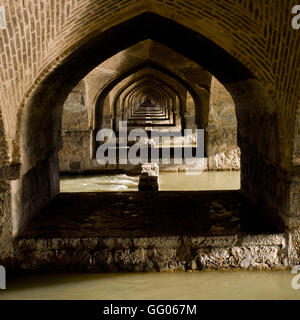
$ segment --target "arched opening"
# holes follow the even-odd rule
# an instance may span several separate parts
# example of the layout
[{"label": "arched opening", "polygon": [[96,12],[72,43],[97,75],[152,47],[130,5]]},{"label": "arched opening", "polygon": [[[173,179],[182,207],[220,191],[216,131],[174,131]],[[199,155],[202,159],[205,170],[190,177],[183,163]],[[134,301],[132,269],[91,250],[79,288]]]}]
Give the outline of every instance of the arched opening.
[{"label": "arched opening", "polygon": [[[22,128],[20,138],[22,149],[22,175],[21,179],[13,183],[15,194],[13,201],[14,211],[13,228],[16,236],[33,216],[37,214],[59,191],[59,175],[57,154],[63,103],[71,89],[90,71],[106,59],[118,52],[142,40],[151,39],[163,44],[184,55],[202,66],[219,80],[226,88],[232,96],[236,107],[238,128],[237,138],[242,154],[242,193],[260,208],[261,215],[270,220],[280,229],[284,226],[281,217],[288,209],[283,201],[287,191],[285,174],[280,165],[281,161],[281,141],[278,131],[278,117],[273,99],[264,89],[263,85],[252,73],[249,69],[218,46],[198,33],[179,24],[152,13],[145,13],[120,24],[88,40],[79,48],[70,54],[67,59],[50,73],[38,87],[27,104],[21,117],[20,123]],[[279,191],[275,189],[274,184],[270,184],[271,179],[276,179],[279,186],[283,191],[279,198],[272,196]],[[279,153],[275,147],[279,142]],[[264,225],[263,219],[257,223]],[[106,98],[101,96],[100,101]],[[77,67],[80,60],[80,68]],[[225,195],[220,194],[221,199]],[[255,107],[253,103],[255,98]]]},{"label": "arched opening", "polygon": [[[147,62],[138,65],[135,67],[122,74],[117,78],[107,84],[107,86],[101,90],[95,102],[95,117],[93,125],[94,129],[93,136],[95,137],[96,133],[101,127],[99,120],[100,119],[104,120],[104,117],[102,113],[104,103],[106,98],[110,91],[127,78],[131,75],[140,73],[139,71],[149,68],[160,72],[170,77],[181,84],[187,90],[194,102],[195,114],[195,121],[199,128],[206,128],[208,120],[208,98],[206,97],[207,93],[206,89],[202,87],[198,88],[201,93],[196,93],[187,82],[183,79],[179,77],[169,70],[163,67],[152,62]],[[92,152],[93,156],[95,156],[95,145],[93,141]],[[182,119],[184,118],[181,113]],[[91,139],[94,141],[96,139]]]}]

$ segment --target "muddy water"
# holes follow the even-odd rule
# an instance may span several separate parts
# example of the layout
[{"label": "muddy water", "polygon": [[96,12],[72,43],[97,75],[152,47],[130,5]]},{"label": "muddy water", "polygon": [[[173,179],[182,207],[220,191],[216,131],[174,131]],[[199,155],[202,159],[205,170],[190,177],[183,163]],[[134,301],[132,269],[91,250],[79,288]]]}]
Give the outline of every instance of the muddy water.
[{"label": "muddy water", "polygon": [[[290,271],[204,271],[206,272],[166,273],[130,273],[116,274],[52,274],[16,276],[7,280],[7,290],[0,290],[0,299],[300,299],[300,290],[293,289],[291,283],[294,276]],[[160,190],[209,190],[240,189],[240,177],[238,172],[201,172],[187,173],[161,173],[160,178]],[[97,176],[70,178],[62,178],[61,183],[61,191],[66,192],[99,191],[136,191],[138,184],[138,177],[132,177],[125,175]]]},{"label": "muddy water", "polygon": [[[240,173],[235,171],[211,172],[196,172],[164,173],[166,172],[160,173],[159,180],[159,187],[161,191],[169,191],[208,190],[225,190],[240,189]],[[134,191],[138,191],[138,176],[130,176],[123,174],[115,175],[80,176],[75,178],[73,177],[63,177],[60,184],[61,192],[95,192]]]},{"label": "muddy water", "polygon": [[16,277],[8,281],[6,290],[0,290],[0,299],[118,299],[232,299],[300,299],[300,290],[292,289],[291,282],[294,275],[289,271],[202,271],[204,272],[168,273],[142,273],[108,274],[62,274],[40,275],[29,275]]}]

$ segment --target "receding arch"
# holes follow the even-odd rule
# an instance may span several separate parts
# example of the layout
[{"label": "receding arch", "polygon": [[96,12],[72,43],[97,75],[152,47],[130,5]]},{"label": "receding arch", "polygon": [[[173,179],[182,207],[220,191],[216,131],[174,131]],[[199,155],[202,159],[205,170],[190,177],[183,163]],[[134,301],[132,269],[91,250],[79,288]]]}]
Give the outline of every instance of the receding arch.
[{"label": "receding arch", "polygon": [[[277,221],[279,217],[284,215],[291,210],[282,199],[274,199],[274,191],[269,182],[272,176],[278,177],[283,188],[287,174],[281,167],[284,148],[289,146],[282,145],[282,140],[279,134],[278,116],[275,102],[264,89],[263,84],[258,81],[248,67],[244,65],[210,40],[196,32],[180,24],[152,13],[145,13],[124,22],[89,39],[73,52],[58,66],[41,81],[22,112],[19,116],[20,134],[18,141],[21,146],[22,162],[22,178],[15,183],[14,187],[19,190],[13,200],[15,202],[22,200],[26,204],[26,199],[17,200],[17,196],[23,193],[24,183],[29,174],[32,180],[37,179],[38,172],[45,171],[44,178],[48,183],[48,187],[38,192],[42,201],[27,209],[14,206],[14,214],[18,216],[14,228],[15,232],[19,231],[22,225],[58,192],[58,170],[56,161],[58,145],[58,135],[63,102],[73,86],[91,70],[103,61],[117,52],[139,41],[149,38],[164,44],[190,58],[204,67],[225,85],[234,98],[237,110],[239,143],[242,149],[242,162],[243,178],[242,189],[249,197],[261,203],[264,213]],[[266,131],[263,142],[259,138],[259,128],[263,122]],[[274,148],[263,158],[260,152],[270,145]],[[261,173],[256,166],[257,161],[261,161],[265,177],[261,178]],[[253,97],[256,97],[256,108],[253,107]],[[28,198],[35,196],[29,193]],[[78,61],[82,62],[78,69]],[[279,141],[279,148],[275,146]],[[275,170],[269,172],[270,167]],[[279,154],[275,153],[279,149]]]},{"label": "receding arch", "polygon": [[[125,87],[120,89],[117,93],[115,97],[114,104],[113,104],[115,108],[116,105],[115,100],[116,102],[118,98],[124,91],[124,90],[135,83],[142,80],[144,77],[143,75],[142,77],[131,81],[126,85],[125,86]],[[172,88],[164,81],[155,77],[152,78],[157,80],[155,81],[161,82],[165,87],[174,92],[173,96],[180,96],[178,92]],[[182,108],[182,104],[180,99],[179,101],[179,110],[183,109]],[[173,98],[170,96],[172,100],[172,104],[175,105],[176,102],[175,102],[174,98]],[[114,113],[116,113],[116,110],[114,110]]]},{"label": "receding arch", "polygon": [[[132,89],[130,90],[128,86],[129,91],[126,93],[124,90],[122,94],[117,98],[121,100],[121,95],[125,95],[122,99],[123,100],[127,101],[128,104],[132,104],[136,94],[138,94],[143,95],[142,90],[146,88],[149,88],[153,90],[153,91],[157,91],[157,93],[164,97],[165,103],[166,105],[168,100],[172,101],[171,105],[173,106],[175,99],[171,96],[169,92],[162,92],[165,91],[161,89],[157,84],[150,81],[142,81],[142,78],[134,83]],[[125,106],[124,103],[121,102],[122,108],[124,113]],[[170,120],[169,117],[169,113],[168,115],[168,119],[166,120]],[[137,82],[141,82],[138,85]],[[118,106],[116,104],[116,102],[114,106]],[[165,82],[161,82],[162,84]],[[117,102],[117,101],[118,100],[114,101]]]},{"label": "receding arch", "polygon": [[97,127],[96,120],[95,118],[101,118],[101,114],[98,114],[97,110],[101,110],[101,105],[103,105],[106,95],[119,83],[131,75],[143,69],[150,68],[161,72],[167,75],[172,78],[183,86],[191,95],[194,100],[195,104],[195,116],[196,120],[200,127],[206,127],[208,120],[208,111],[209,107],[208,102],[209,88],[200,87],[202,88],[203,95],[200,97],[194,90],[186,81],[179,77],[171,71],[159,65],[152,62],[147,62],[138,65],[120,76],[109,83],[104,89],[100,91],[95,100],[93,104],[94,106],[94,112],[95,117],[93,123],[93,127]]},{"label": "receding arch", "polygon": [[[132,69],[123,75],[114,80],[106,87],[99,93],[98,98],[95,103],[93,129],[92,135],[94,138],[91,139],[91,156],[95,158],[96,147],[95,138],[97,132],[101,127],[101,123],[97,122],[104,117],[102,113],[105,100],[110,91],[123,81],[128,77],[142,71],[147,69],[147,68],[155,70],[159,72],[163,75],[165,74],[164,71],[165,69],[152,63],[143,63]],[[166,76],[170,78],[170,80],[174,81],[185,90],[191,90],[191,92],[197,101],[199,101],[199,98],[193,90],[192,88],[177,76],[167,70]],[[144,76],[138,78],[130,81],[114,95],[115,97],[111,104],[116,108],[116,104],[115,102],[119,95],[129,86],[133,84],[143,78]],[[204,113],[207,114],[207,118],[206,122],[208,121],[208,100],[207,98],[207,103],[201,102],[201,106],[205,106],[207,109]],[[165,87],[171,88],[171,86],[157,77],[155,77],[156,80],[163,83]],[[118,131],[116,127],[116,122],[114,118],[113,125],[114,130]],[[179,109],[182,109],[180,100],[179,102]],[[179,95],[178,91],[176,90],[175,94]],[[112,112],[116,115],[116,109]],[[172,75],[175,75],[173,80]],[[187,88],[184,86],[186,84]]]}]

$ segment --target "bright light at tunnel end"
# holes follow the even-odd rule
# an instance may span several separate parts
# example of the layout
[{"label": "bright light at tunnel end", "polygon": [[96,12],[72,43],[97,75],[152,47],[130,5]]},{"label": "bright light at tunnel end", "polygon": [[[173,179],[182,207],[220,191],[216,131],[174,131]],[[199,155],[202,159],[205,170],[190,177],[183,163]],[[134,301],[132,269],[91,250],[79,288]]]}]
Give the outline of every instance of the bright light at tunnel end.
[{"label": "bright light at tunnel end", "polygon": [[[111,129],[105,128],[98,131],[96,137],[96,142],[104,142],[97,148],[96,155],[97,162],[102,165],[107,164],[131,164],[133,165],[149,163],[154,163],[171,164],[173,160],[173,164],[184,164],[192,165],[201,164],[201,161],[204,161],[204,129],[184,129],[183,136],[180,131],[174,132],[167,132],[151,131],[149,139],[147,131],[141,128],[133,129],[128,132],[127,127],[127,121],[120,121],[118,135]],[[128,142],[136,142],[129,147]],[[159,149],[160,142],[161,140],[161,156]],[[171,152],[172,148],[173,154]]]}]

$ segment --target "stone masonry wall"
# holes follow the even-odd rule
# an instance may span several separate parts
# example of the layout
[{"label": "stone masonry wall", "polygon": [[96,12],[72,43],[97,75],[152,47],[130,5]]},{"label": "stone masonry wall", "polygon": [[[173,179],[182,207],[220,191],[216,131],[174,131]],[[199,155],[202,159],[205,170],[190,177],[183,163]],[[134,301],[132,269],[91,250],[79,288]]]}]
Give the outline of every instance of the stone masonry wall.
[{"label": "stone masonry wall", "polygon": [[12,241],[12,222],[10,214],[11,210],[10,206],[11,206],[10,184],[4,181],[0,181],[0,265],[3,264],[5,265],[1,259],[2,258],[8,259],[12,257],[13,252]]},{"label": "stone masonry wall", "polygon": [[236,170],[240,170],[240,150],[237,144],[237,122],[234,103],[232,98],[229,93],[222,84],[213,77],[212,79],[210,95],[209,116],[209,121],[207,131],[208,138],[207,141],[207,153],[209,170],[226,170],[231,169]]},{"label": "stone masonry wall", "polygon": [[87,100],[85,86],[85,82],[81,81],[71,92],[64,104],[62,120],[62,134],[61,138],[62,142],[62,147],[59,153],[59,166],[61,172],[77,172],[88,171],[91,169],[90,160],[90,133],[87,106]]}]

